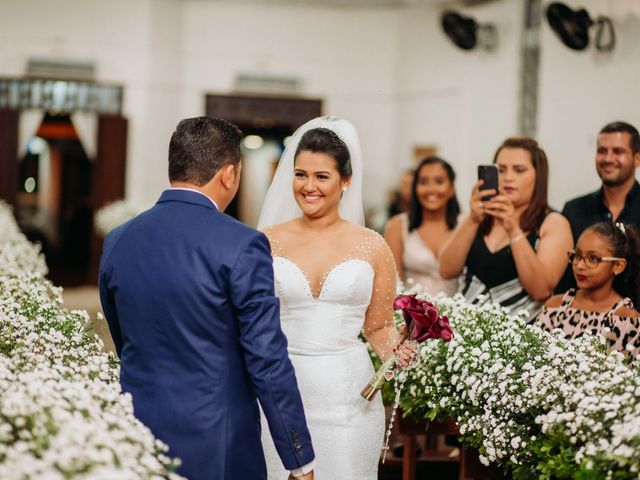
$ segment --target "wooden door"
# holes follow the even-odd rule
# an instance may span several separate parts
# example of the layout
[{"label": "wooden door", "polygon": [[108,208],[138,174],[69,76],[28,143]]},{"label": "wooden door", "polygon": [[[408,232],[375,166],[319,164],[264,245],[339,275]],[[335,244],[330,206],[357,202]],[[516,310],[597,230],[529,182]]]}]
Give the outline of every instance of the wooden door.
[{"label": "wooden door", "polygon": [[322,100],[316,99],[239,95],[219,95],[207,94],[206,99],[206,115],[223,118],[237,125],[250,125],[256,128],[264,129],[275,128],[286,128],[292,132],[307,121],[322,114]]},{"label": "wooden door", "polygon": [[[292,133],[300,126],[310,120],[322,114],[322,100],[288,97],[257,96],[247,95],[221,95],[207,94],[205,109],[207,116],[222,118],[240,127],[245,135],[253,133],[267,134],[271,131],[286,131],[287,135]],[[240,203],[241,194],[235,196],[224,212],[239,219]]]},{"label": "wooden door", "polygon": [[[126,156],[127,142],[128,120],[118,115],[99,115],[98,120],[97,156],[93,174],[92,205],[94,212],[106,204],[124,197],[125,189]],[[100,255],[102,251],[102,239],[94,230],[92,234],[90,263],[88,273],[87,284],[97,284]]]},{"label": "wooden door", "polygon": [[18,132],[19,110],[2,108],[0,111],[0,198],[14,206],[16,200],[18,177]]}]

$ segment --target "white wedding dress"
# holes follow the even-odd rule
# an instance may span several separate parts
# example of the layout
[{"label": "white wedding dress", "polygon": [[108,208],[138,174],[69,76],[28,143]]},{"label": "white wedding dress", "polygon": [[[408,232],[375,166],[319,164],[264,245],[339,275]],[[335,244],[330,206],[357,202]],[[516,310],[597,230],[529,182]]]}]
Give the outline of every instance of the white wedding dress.
[{"label": "white wedding dress", "polygon": [[[281,325],[288,339],[288,349],[295,371],[315,452],[315,478],[319,480],[335,480],[344,479],[375,480],[384,436],[384,409],[379,395],[371,402],[360,397],[360,392],[374,373],[366,346],[359,338],[372,295],[375,274],[370,262],[360,258],[352,258],[341,262],[328,271],[317,298],[313,295],[307,277],[294,262],[274,253],[275,290],[281,304]],[[262,417],[262,439],[267,463],[269,480],[287,480],[289,473],[284,468],[272,442],[266,422]]]},{"label": "white wedding dress", "polygon": [[[362,154],[356,129],[350,122],[337,117],[326,116],[313,119],[298,128],[287,144],[264,202],[258,225],[268,236],[272,248],[276,295],[280,298],[282,328],[288,339],[289,354],[294,366],[315,453],[315,478],[319,480],[377,480],[377,469],[384,438],[384,411],[380,394],[371,403],[360,396],[360,392],[375,373],[365,345],[359,338],[361,330],[380,342],[380,332],[394,326],[392,304],[395,297],[396,273],[393,257],[384,239],[376,233],[364,228],[364,212],[362,200],[363,170]],[[281,246],[273,228],[303,215],[293,195],[295,156],[300,140],[307,131],[316,128],[332,130],[345,144],[350,153],[352,172],[349,188],[341,194],[339,217],[363,228],[336,246],[336,253],[345,252],[342,261],[328,265],[321,285],[312,288],[306,275]],[[262,441],[267,463],[269,480],[286,480],[290,474],[283,467],[263,417],[262,422]],[[392,349],[391,343],[377,346],[386,353]],[[388,342],[397,342],[396,336],[389,334]]]}]

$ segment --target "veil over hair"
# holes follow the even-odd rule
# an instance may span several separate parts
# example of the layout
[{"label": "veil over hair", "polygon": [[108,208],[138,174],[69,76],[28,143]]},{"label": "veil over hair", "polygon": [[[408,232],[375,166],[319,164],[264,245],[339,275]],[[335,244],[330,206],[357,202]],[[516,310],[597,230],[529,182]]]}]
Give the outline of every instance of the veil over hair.
[{"label": "veil over hair", "polygon": [[351,160],[352,174],[350,185],[344,193],[340,201],[339,212],[340,217],[353,223],[364,226],[364,212],[362,198],[362,180],[363,174],[362,155],[357,132],[354,126],[346,120],[333,116],[316,117],[298,128],[287,145],[278,164],[275,175],[267,193],[260,216],[257,228],[260,229],[285,222],[301,216],[302,212],[295,200],[293,192],[294,166],[295,154],[301,138],[307,131],[317,128],[323,128],[333,131],[346,145],[349,151]]}]

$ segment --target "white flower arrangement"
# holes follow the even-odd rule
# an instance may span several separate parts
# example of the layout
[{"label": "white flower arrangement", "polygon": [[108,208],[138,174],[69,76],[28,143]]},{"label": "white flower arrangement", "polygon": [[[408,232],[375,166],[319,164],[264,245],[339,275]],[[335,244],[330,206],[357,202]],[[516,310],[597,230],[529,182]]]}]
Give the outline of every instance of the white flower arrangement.
[{"label": "white flower arrangement", "polygon": [[166,457],[167,446],[155,439],[149,429],[134,417],[131,396],[122,393],[118,381],[118,360],[114,356],[103,352],[100,340],[87,334],[88,314],[83,311],[69,311],[62,309],[61,289],[54,286],[44,278],[47,270],[38,246],[31,244],[19,231],[7,205],[0,201],[0,392],[0,479],[90,479],[95,480],[180,478],[174,471],[178,463]]},{"label": "white flower arrangement", "polygon": [[95,227],[97,232],[104,237],[111,231],[141,213],[144,210],[136,206],[125,200],[117,200],[107,204],[95,212]]},{"label": "white flower arrangement", "polygon": [[455,335],[451,342],[426,342],[421,345],[419,366],[408,371],[400,403],[405,414],[428,419],[451,417],[457,422],[464,444],[478,448],[483,464],[495,463],[508,467],[514,478],[640,479],[640,369],[638,363],[629,362],[618,352],[607,352],[604,339],[589,335],[573,340],[566,340],[560,331],[549,333],[527,323],[526,314],[513,314],[494,304],[469,305],[460,294],[452,298],[417,294],[421,298],[433,301],[449,319]]}]

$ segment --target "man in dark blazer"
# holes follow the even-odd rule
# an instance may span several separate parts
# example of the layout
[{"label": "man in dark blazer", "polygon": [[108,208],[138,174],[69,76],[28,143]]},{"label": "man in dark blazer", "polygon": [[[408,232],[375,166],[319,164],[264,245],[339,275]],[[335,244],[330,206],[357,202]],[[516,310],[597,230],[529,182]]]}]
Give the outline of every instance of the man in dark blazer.
[{"label": "man in dark blazer", "polygon": [[180,121],[169,145],[169,177],[172,187],[164,192],[154,207],[111,232],[106,238],[100,268],[100,292],[102,305],[121,363],[121,382],[123,391],[132,393],[135,415],[170,447],[170,455],[179,457],[183,464],[177,471],[191,480],[241,480],[266,479],[266,467],[260,439],[259,398],[277,449],[285,467],[292,472],[292,478],[312,479],[314,454],[292,365],[288,357],[286,339],[280,327],[278,298],[274,295],[272,261],[267,237],[222,213],[236,194],[240,179],[240,130],[224,120],[200,117]]},{"label": "man in dark blazer", "polygon": [[[620,222],[640,228],[640,186],[635,177],[636,170],[640,164],[640,134],[634,126],[625,122],[617,121],[605,125],[598,134],[595,161],[596,172],[602,181],[601,187],[595,191],[568,201],[561,212],[569,220],[575,244],[584,230],[597,222]],[[576,285],[571,266],[569,266],[556,289],[556,293],[562,293]]]}]

